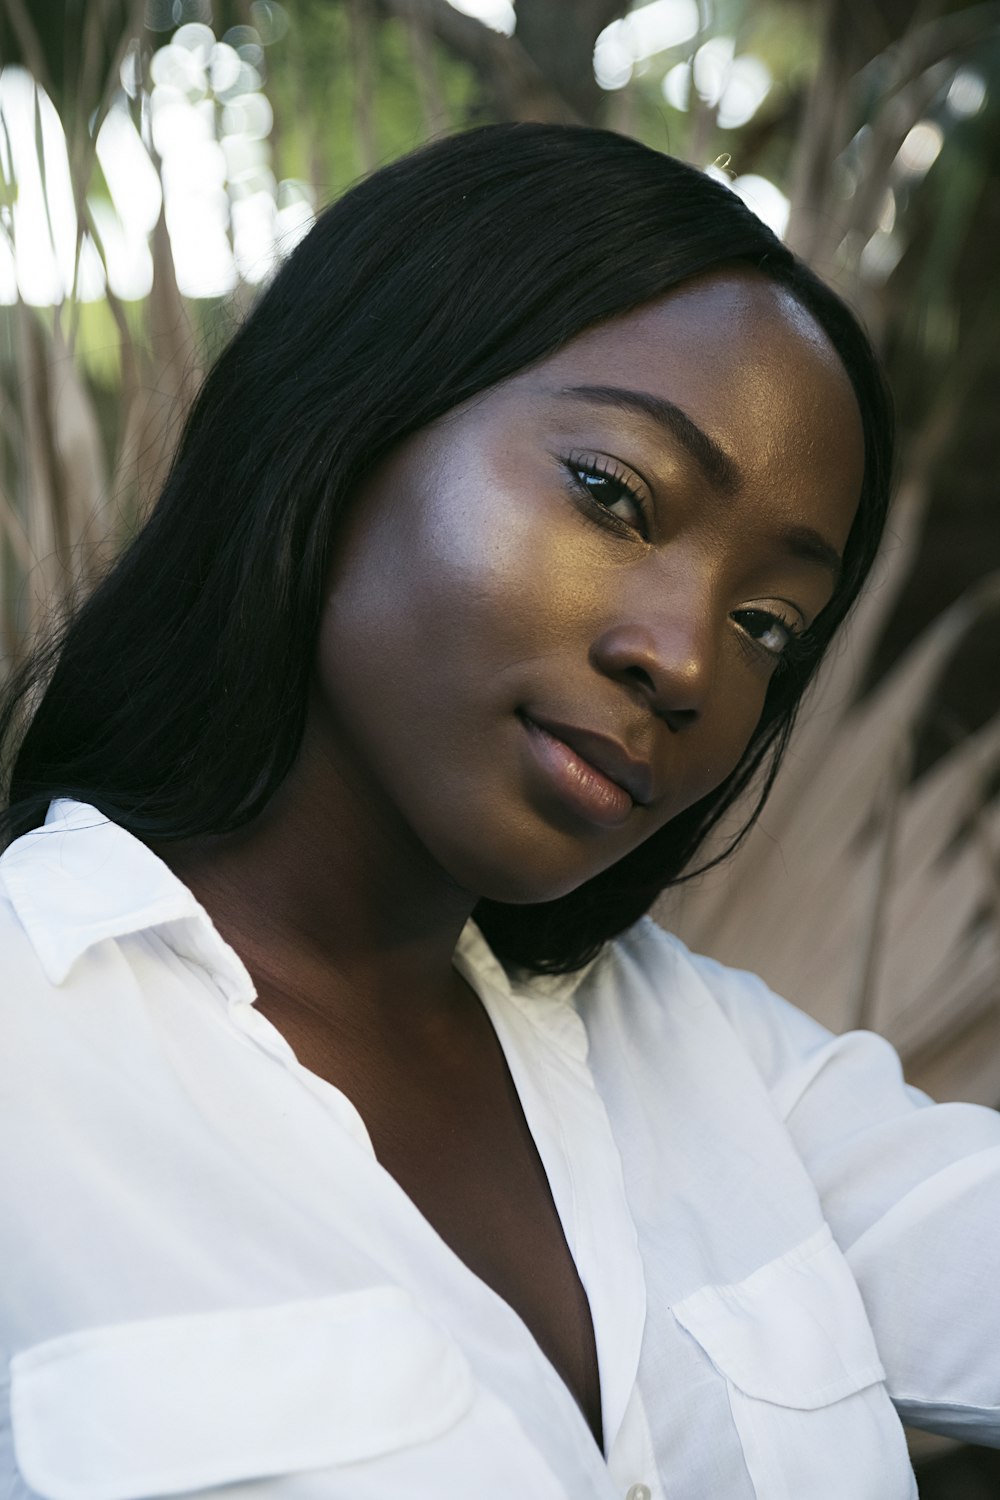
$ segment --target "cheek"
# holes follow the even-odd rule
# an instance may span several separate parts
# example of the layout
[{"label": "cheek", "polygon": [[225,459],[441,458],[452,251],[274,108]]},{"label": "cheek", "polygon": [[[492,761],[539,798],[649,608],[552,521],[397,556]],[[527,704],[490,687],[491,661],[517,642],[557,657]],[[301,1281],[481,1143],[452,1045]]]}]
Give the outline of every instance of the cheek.
[{"label": "cheek", "polygon": [[318,663],[321,683],[345,713],[372,721],[374,697],[397,716],[397,733],[412,735],[424,721],[445,719],[456,729],[473,722],[489,689],[527,659],[565,641],[581,611],[582,593],[574,570],[566,566],[565,528],[529,476],[451,475],[447,485],[378,493],[349,536],[335,568],[320,637]]},{"label": "cheek", "polygon": [[470,487],[469,499],[429,505],[401,537],[380,537],[335,611],[335,619],[364,618],[383,649],[391,642],[404,675],[413,671],[434,676],[485,670],[502,673],[522,659],[570,641],[582,621],[588,602],[578,558],[574,554],[572,517],[526,476],[521,484],[512,476],[502,485],[485,481]]},{"label": "cheek", "polygon": [[728,651],[711,704],[700,724],[694,728],[687,754],[688,775],[686,779],[684,803],[686,808],[712,793],[730,776],[740,763],[759,725],[765,704],[768,682],[764,675],[746,663],[738,643]]}]

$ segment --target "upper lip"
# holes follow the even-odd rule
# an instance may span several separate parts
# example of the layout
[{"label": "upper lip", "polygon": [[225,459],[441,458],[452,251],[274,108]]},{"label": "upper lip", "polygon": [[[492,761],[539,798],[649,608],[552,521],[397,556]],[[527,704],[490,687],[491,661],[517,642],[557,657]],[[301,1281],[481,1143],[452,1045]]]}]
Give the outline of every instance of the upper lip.
[{"label": "upper lip", "polygon": [[633,757],[619,741],[602,733],[567,725],[533,715],[526,715],[532,723],[566,744],[600,773],[624,789],[637,804],[646,805],[654,799],[654,771],[650,762]]}]

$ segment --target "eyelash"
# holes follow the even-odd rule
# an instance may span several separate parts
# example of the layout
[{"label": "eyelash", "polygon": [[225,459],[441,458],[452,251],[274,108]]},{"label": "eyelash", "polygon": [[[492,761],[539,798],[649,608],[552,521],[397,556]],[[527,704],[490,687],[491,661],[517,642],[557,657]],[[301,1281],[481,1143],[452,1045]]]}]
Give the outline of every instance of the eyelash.
[{"label": "eyelash", "polygon": [[[779,668],[787,667],[801,650],[803,642],[803,633],[795,629],[795,621],[773,610],[749,607],[734,611],[731,616],[740,628],[740,638],[746,649],[758,659],[762,657],[770,663],[776,663]],[[745,622],[748,617],[753,617],[767,622],[761,636],[778,625],[784,632],[786,639],[784,645],[779,649],[768,646],[750,630]]]},{"label": "eyelash", "polygon": [[[649,527],[646,503],[641,493],[627,478],[626,471],[609,458],[595,455],[586,461],[570,457],[564,458],[561,462],[571,481],[575,493],[584,499],[599,521],[617,532],[632,536],[637,535],[648,541]],[[617,503],[623,499],[630,500],[641,518],[641,525],[634,525],[616,514],[582,481],[580,475],[615,487],[618,492],[610,503]]]},{"label": "eyelash", "polygon": [[[633,536],[637,534],[648,540],[649,528],[646,503],[640,492],[628,480],[623,469],[610,458],[595,455],[586,462],[568,456],[561,461],[577,495],[583,498],[601,523],[620,533]],[[781,671],[808,652],[808,642],[803,631],[795,629],[795,621],[775,611],[757,608],[743,608],[732,613],[731,617],[739,627],[741,644],[755,661],[765,660]],[[631,501],[642,518],[642,526],[635,526],[612,512],[581,479],[582,475],[615,486],[619,493],[613,502],[626,498]],[[775,626],[782,627],[786,636],[785,644],[778,650],[763,644],[760,638],[754,635],[744,622],[748,616],[768,621],[762,635]]]}]

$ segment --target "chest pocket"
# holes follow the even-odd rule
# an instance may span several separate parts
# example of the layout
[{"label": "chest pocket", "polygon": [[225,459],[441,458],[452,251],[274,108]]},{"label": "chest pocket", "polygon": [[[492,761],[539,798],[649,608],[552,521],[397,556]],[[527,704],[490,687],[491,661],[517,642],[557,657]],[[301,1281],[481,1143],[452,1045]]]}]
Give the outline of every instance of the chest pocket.
[{"label": "chest pocket", "polygon": [[916,1500],[917,1492],[902,1427],[885,1390],[885,1376],[857,1285],[827,1227],[739,1284],[706,1287],[673,1307],[674,1318],[693,1337],[727,1383],[732,1412],[757,1500]]},{"label": "chest pocket", "polygon": [[11,1361],[11,1419],[17,1464],[30,1490],[48,1500],[122,1500],[199,1492],[235,1482],[349,1467],[351,1478],[323,1480],[315,1494],[368,1496],[370,1460],[417,1453],[459,1425],[475,1401],[474,1383],[464,1354],[401,1288],[378,1287],[309,1301],[149,1320],[83,1330],[22,1351]]}]

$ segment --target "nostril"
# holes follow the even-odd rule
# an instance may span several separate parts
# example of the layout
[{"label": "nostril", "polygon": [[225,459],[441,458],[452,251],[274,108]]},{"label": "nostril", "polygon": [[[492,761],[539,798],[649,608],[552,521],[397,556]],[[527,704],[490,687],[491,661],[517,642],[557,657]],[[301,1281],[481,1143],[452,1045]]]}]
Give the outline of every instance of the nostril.
[{"label": "nostril", "polygon": [[649,699],[654,712],[665,721],[672,732],[676,732],[698,718],[698,708],[663,708],[658,706],[661,701],[674,695],[667,691],[659,689],[654,674],[642,666],[632,663],[620,673],[620,678],[639,688]]},{"label": "nostril", "polygon": [[698,715],[696,709],[678,709],[674,710],[661,710],[660,715],[672,732],[677,732],[696,719]]},{"label": "nostril", "polygon": [[656,685],[652,675],[643,667],[632,665],[625,669],[622,677],[638,685],[650,693],[655,693]]},{"label": "nostril", "polygon": [[702,648],[689,632],[682,632],[678,639],[665,635],[661,638],[638,626],[620,625],[609,629],[595,641],[591,651],[591,665],[639,697],[651,712],[665,721],[673,733],[699,720],[705,701],[709,675],[708,647]]}]

